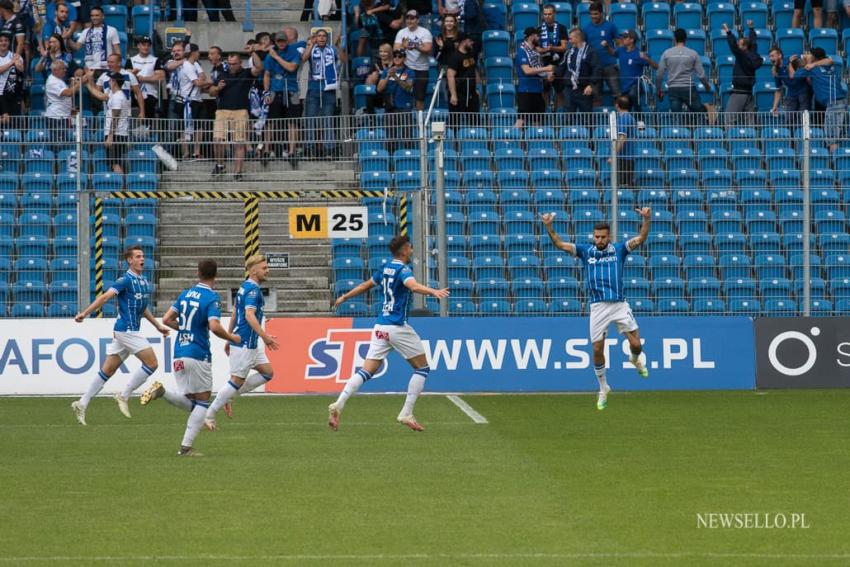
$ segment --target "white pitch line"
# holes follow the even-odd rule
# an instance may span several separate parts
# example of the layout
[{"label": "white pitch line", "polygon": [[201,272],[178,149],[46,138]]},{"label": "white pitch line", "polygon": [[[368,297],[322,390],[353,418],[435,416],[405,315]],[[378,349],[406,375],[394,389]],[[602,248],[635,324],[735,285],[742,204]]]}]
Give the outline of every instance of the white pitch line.
[{"label": "white pitch line", "polygon": [[422,560],[427,561],[443,560],[490,561],[545,560],[608,559],[678,559],[699,558],[722,559],[768,559],[794,561],[805,560],[850,560],[850,554],[838,553],[831,554],[779,553],[754,553],[676,552],[605,552],[543,553],[443,553],[431,554],[425,553],[411,554],[298,554],[262,555],[218,555],[210,554],[188,555],[87,556],[34,556],[0,557],[0,563],[23,562],[123,562],[196,561],[200,560],[213,561],[254,561],[277,562],[326,561],[360,561],[364,562],[385,561],[393,562]]},{"label": "white pitch line", "polygon": [[487,424],[488,420],[474,409],[466,402],[456,395],[447,395],[446,397],[464,413],[474,422],[477,424]]}]

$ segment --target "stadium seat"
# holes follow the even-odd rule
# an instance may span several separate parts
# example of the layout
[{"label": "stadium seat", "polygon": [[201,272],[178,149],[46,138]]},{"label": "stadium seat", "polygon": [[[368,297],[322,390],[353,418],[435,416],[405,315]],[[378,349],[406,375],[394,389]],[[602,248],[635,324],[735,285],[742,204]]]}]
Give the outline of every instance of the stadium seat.
[{"label": "stadium seat", "polygon": [[690,313],[690,303],[683,298],[678,297],[676,298],[667,298],[659,299],[657,303],[657,309],[659,314],[672,315],[678,315]]},{"label": "stadium seat", "polygon": [[547,306],[545,302],[539,299],[533,299],[529,300],[523,299],[515,302],[514,305],[514,311],[517,315],[530,316],[541,316],[546,314],[547,310]]},{"label": "stadium seat", "polygon": [[850,256],[846,252],[841,254],[835,254],[826,256],[824,264],[827,279],[831,280],[850,277]]},{"label": "stadium seat", "polygon": [[48,262],[45,258],[25,257],[19,257],[14,264],[15,273],[18,280],[30,281],[34,282],[45,283],[48,269]]},{"label": "stadium seat", "polygon": [[839,39],[838,32],[832,28],[823,27],[809,30],[809,45],[811,50],[817,47],[823,48],[828,57],[839,54]]},{"label": "stadium seat", "polygon": [[463,300],[470,300],[473,296],[474,286],[473,281],[467,278],[462,278],[450,278],[449,283],[449,287],[451,295],[454,299]]},{"label": "stadium seat", "polygon": [[629,30],[638,31],[638,9],[635,3],[611,3],[608,9],[608,19],[618,30],[622,31]]},{"label": "stadium seat", "polygon": [[[32,236],[22,236],[15,239],[15,248],[19,256],[46,257],[49,246],[49,241],[47,237],[34,235]],[[2,247],[0,247],[0,252],[2,252]]]},{"label": "stadium seat", "polygon": [[464,316],[469,316],[476,315],[478,310],[475,304],[469,300],[450,300],[448,303],[448,310],[451,315]]},{"label": "stadium seat", "polygon": [[505,271],[505,261],[499,256],[482,256],[473,258],[472,268],[476,280],[480,280],[492,278],[500,278],[504,277]]},{"label": "stadium seat", "polygon": [[654,29],[650,31],[647,29],[646,47],[649,55],[653,60],[658,61],[665,50],[673,46],[673,33],[668,29]]},{"label": "stadium seat", "polygon": [[[526,155],[520,148],[506,147],[499,147],[495,153],[495,161],[496,167],[501,173],[518,172],[525,174],[527,183],[527,172],[523,171],[526,167]],[[527,187],[524,185],[518,188],[523,188]]]},{"label": "stadium seat", "polygon": [[480,300],[484,301],[501,300],[507,300],[510,287],[508,281],[503,278],[488,278],[490,279],[477,280],[475,283],[476,294]]},{"label": "stadium seat", "polygon": [[534,254],[537,247],[537,238],[532,234],[511,234],[505,236],[505,240],[504,244],[507,254],[512,255],[516,255],[520,254],[529,255]]},{"label": "stadium seat", "polygon": [[748,278],[738,277],[737,278],[725,279],[723,282],[723,292],[729,302],[734,299],[754,299],[756,292],[756,284],[754,280]]},{"label": "stadium seat", "polygon": [[[809,280],[809,286],[811,299],[826,299],[826,282],[822,279],[818,277],[811,277]],[[803,298],[803,285],[804,281],[801,277],[800,279],[795,279],[793,283],[793,289],[796,296],[801,302]]]},{"label": "stadium seat", "polygon": [[538,4],[534,3],[515,3],[511,5],[511,10],[513,21],[514,30],[524,30],[529,27],[538,27],[540,22],[540,9]]},{"label": "stadium seat", "polygon": [[[546,256],[543,263],[546,276],[549,280],[558,278],[567,277],[573,278],[577,274],[578,262],[575,257],[563,254],[557,255]],[[850,256],[848,258],[848,277],[850,277]],[[631,254],[626,259],[633,258],[637,255]]]},{"label": "stadium seat", "polygon": [[363,279],[364,265],[363,261],[359,258],[353,257],[343,257],[341,258],[335,258],[332,262],[332,269],[335,280],[354,280]]},{"label": "stadium seat", "polygon": [[490,109],[507,108],[511,108],[515,107],[515,90],[512,84],[502,83],[492,84],[487,84],[486,91],[488,104]]},{"label": "stadium seat", "polygon": [[578,316],[581,312],[581,304],[579,301],[570,299],[553,300],[549,304],[549,314]]},{"label": "stadium seat", "polygon": [[336,315],[340,317],[366,317],[370,316],[369,308],[365,301],[358,299],[354,299],[345,302],[336,309]]},{"label": "stadium seat", "polygon": [[771,316],[796,316],[798,311],[796,302],[789,298],[785,297],[779,298],[765,299],[763,307],[764,314]]},{"label": "stadium seat", "polygon": [[530,254],[523,254],[521,255],[511,255],[508,259],[508,271],[511,279],[514,280],[522,278],[539,278],[541,274],[540,271],[541,261],[536,255]]},{"label": "stadium seat", "polygon": [[[726,24],[730,29],[734,29],[735,25],[735,9],[733,3],[709,3],[706,10],[706,14],[708,23],[708,29],[715,31],[721,31],[722,25]],[[715,55],[719,54],[715,50]]]},{"label": "stadium seat", "polygon": [[775,33],[776,42],[784,54],[799,54],[803,52],[804,48],[805,38],[803,30],[798,28],[780,28],[777,26]]},{"label": "stadium seat", "polygon": [[[74,318],[78,311],[76,302],[72,302],[70,303],[51,303],[48,307],[47,316],[53,318]],[[0,311],[2,311],[2,307],[0,307]]]},{"label": "stadium seat", "polygon": [[670,4],[665,2],[644,2],[641,6],[642,15],[645,29],[647,33],[656,30],[668,30],[671,22],[671,11]]},{"label": "stadium seat", "polygon": [[623,284],[623,289],[626,296],[631,299],[648,299],[650,296],[650,282],[644,278],[636,277],[625,278]]},{"label": "stadium seat", "polygon": [[12,305],[11,316],[14,318],[44,318],[44,308],[42,304],[38,302],[28,303],[16,302]]},{"label": "stadium seat", "polygon": [[737,298],[735,299],[730,299],[728,303],[730,313],[740,315],[744,315],[753,316],[761,314],[761,304],[759,301],[752,298]]},{"label": "stadium seat", "polygon": [[45,213],[35,212],[21,214],[17,219],[16,223],[19,228],[19,236],[36,236],[42,238],[48,238],[50,235],[50,228],[52,224],[51,218]]},{"label": "stadium seat", "polygon": [[788,274],[787,265],[784,256],[777,254],[759,254],[755,256],[755,270],[757,278],[761,280],[765,280],[777,278],[787,278]]},{"label": "stadium seat", "polygon": [[678,256],[664,255],[650,256],[649,263],[649,269],[655,279],[662,278],[677,278],[681,277],[681,260]]},{"label": "stadium seat", "polygon": [[705,255],[694,254],[690,255],[686,255],[683,260],[683,265],[686,277],[689,280],[700,278],[713,278],[715,275],[716,262],[714,257]]},{"label": "stadium seat", "polygon": [[529,300],[542,300],[544,287],[543,281],[539,278],[531,277],[514,279],[510,283],[511,294],[515,302]]},{"label": "stadium seat", "polygon": [[791,285],[790,281],[784,278],[772,278],[759,281],[759,292],[764,300],[771,299],[782,299],[789,298],[791,294]]},{"label": "stadium seat", "polygon": [[711,248],[711,235],[701,232],[695,232],[688,234],[682,234],[679,240],[680,247],[684,255],[709,255],[712,253]]},{"label": "stadium seat", "polygon": [[675,27],[685,29],[697,29],[702,27],[702,8],[700,4],[696,3],[676,3],[673,7],[673,15]]},{"label": "stadium seat", "polygon": [[481,300],[479,307],[479,314],[486,316],[505,316],[511,314],[511,304],[505,300]]},{"label": "stadium seat", "polygon": [[703,315],[724,315],[728,312],[724,301],[719,299],[694,299],[692,305],[692,313]]},{"label": "stadium seat", "polygon": [[701,210],[680,210],[676,218],[677,229],[681,233],[708,232],[708,221],[705,212]]},{"label": "stadium seat", "polygon": [[697,28],[699,29],[687,29],[687,34],[686,47],[694,50],[701,56],[706,56],[706,36],[704,30]]},{"label": "stadium seat", "polygon": [[48,291],[51,302],[58,303],[74,303],[77,299],[77,287],[76,282],[65,280],[60,281],[53,281],[48,287]]}]

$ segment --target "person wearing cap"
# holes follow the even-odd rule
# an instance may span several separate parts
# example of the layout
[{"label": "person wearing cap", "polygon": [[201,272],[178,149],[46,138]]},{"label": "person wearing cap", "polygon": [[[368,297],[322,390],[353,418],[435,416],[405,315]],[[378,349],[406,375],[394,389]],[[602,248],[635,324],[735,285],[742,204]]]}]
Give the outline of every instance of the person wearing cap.
[{"label": "person wearing cap", "polygon": [[458,44],[456,49],[449,59],[447,65],[447,84],[449,92],[449,113],[467,113],[478,114],[480,107],[480,102],[477,89],[478,75],[473,39],[464,36]]},{"label": "person wearing cap", "polygon": [[[376,91],[384,97],[385,108],[388,113],[406,112],[412,110],[414,105],[412,93],[413,89],[413,72],[405,67],[404,63],[406,55],[404,50],[394,50],[392,56],[392,64],[381,72]],[[390,138],[396,138],[395,134]]]},{"label": "person wearing cap", "polygon": [[112,87],[111,74],[118,74],[124,77],[122,84],[127,100],[135,99],[139,107],[139,117],[144,120],[144,101],[138,81],[132,72],[121,68],[121,54],[114,53],[109,56],[107,61],[108,67],[106,72],[96,79],[93,70],[87,70],[91,80],[86,84],[92,97],[92,111],[96,113],[104,103],[108,102]]},{"label": "person wearing cap", "polygon": [[641,78],[647,65],[657,70],[658,64],[647,53],[639,51],[637,47],[638,36],[634,30],[626,30],[621,33],[621,46],[615,49],[610,43],[604,42],[604,46],[609,53],[617,57],[619,69],[620,93],[628,95],[630,102],[629,110],[641,110],[641,100],[645,100],[647,95],[641,84]]},{"label": "person wearing cap", "polygon": [[598,1],[591,3],[589,10],[590,22],[582,28],[587,42],[597,55],[599,68],[598,70],[599,76],[595,78],[593,83],[594,93],[594,102],[601,103],[601,94],[602,80],[607,83],[611,94],[615,97],[620,94],[619,73],[617,66],[617,59],[607,51],[602,42],[610,43],[615,41],[619,34],[617,27],[611,22],[605,19],[603,15],[603,4]]},{"label": "person wearing cap", "polygon": [[570,49],[565,57],[564,92],[564,111],[568,113],[580,112],[588,113],[593,111],[594,95],[599,89],[598,85],[601,77],[599,60],[596,52],[588,43],[582,30],[575,28],[569,34]]},{"label": "person wearing cap", "polygon": [[104,125],[105,145],[107,152],[107,159],[114,173],[123,174],[129,139],[129,126],[131,110],[129,98],[125,95],[124,88],[125,76],[119,72],[113,72],[104,75],[111,81],[108,99],[104,112]]},{"label": "person wearing cap", "polygon": [[44,75],[45,81],[51,74],[52,63],[60,60],[64,62],[65,76],[62,78],[67,81],[78,72],[82,75],[82,70],[78,70],[77,66],[70,53],[65,50],[63,41],[61,35],[57,34],[52,35],[47,38],[46,45],[40,45],[39,50],[40,56],[36,63],[35,72]]},{"label": "person wearing cap", "polygon": [[116,28],[104,24],[104,14],[102,8],[96,6],[91,8],[90,12],[91,26],[83,30],[77,41],[69,39],[68,44],[73,51],[85,49],[85,69],[95,70],[95,79],[107,70],[107,57],[113,53],[121,54],[120,40]]},{"label": "person wearing cap", "polygon": [[405,50],[405,66],[414,72],[414,95],[416,110],[424,110],[429,76],[430,59],[433,43],[433,36],[429,30],[419,25],[419,13],[415,10],[408,10],[405,15],[406,28],[400,30],[396,36],[394,44],[394,50]]},{"label": "person wearing cap", "polygon": [[[800,69],[795,69],[795,65],[789,65],[788,72],[789,79],[804,78],[809,80],[813,93],[815,102],[825,107],[824,122],[825,137],[829,142],[829,152],[835,152],[839,146],[839,142],[843,136],[844,123],[847,112],[847,88],[833,64],[832,58],[828,57],[824,49],[819,46],[811,50],[810,62]],[[798,57],[793,55],[791,61],[795,61]]]},{"label": "person wearing cap", "polygon": [[25,66],[23,58],[10,50],[12,36],[6,32],[1,32],[0,37],[0,122],[6,122],[10,116],[16,116],[21,114],[21,97]]},{"label": "person wearing cap", "polygon": [[133,74],[139,83],[143,97],[144,109],[143,116],[149,119],[156,118],[159,99],[159,92],[158,85],[165,80],[165,72],[162,65],[162,61],[151,53],[152,44],[151,37],[143,36],[137,40],[138,53],[127,59],[125,68]]},{"label": "person wearing cap", "polygon": [[[755,112],[755,102],[753,94],[756,70],[762,66],[763,60],[757,51],[757,37],[752,20],[747,20],[748,31],[747,37],[742,36],[736,40],[734,35],[725,23],[721,27],[725,34],[730,49],[735,59],[733,71],[731,92],[725,109],[727,113]],[[730,116],[730,125],[736,122],[736,118]]]},{"label": "person wearing cap", "polygon": [[556,75],[553,83],[544,83],[544,98],[547,108],[550,103],[553,89],[557,96],[556,108],[560,108],[563,103],[562,99],[563,83],[562,75],[557,67],[562,61],[568,49],[568,32],[565,26],[555,20],[556,11],[554,4],[544,4],[542,11],[542,20],[538,37],[539,41],[536,50],[540,55],[543,66],[551,65],[556,66]]},{"label": "person wearing cap", "polygon": [[529,27],[524,30],[524,40],[517,49],[515,66],[518,78],[517,89],[517,108],[520,115],[517,121],[517,126],[522,127],[524,123],[522,115],[544,113],[546,108],[543,96],[544,82],[553,83],[555,69],[553,65],[543,65],[540,54],[536,51],[539,35],[539,29],[535,27]]},{"label": "person wearing cap", "polygon": [[[265,129],[266,149],[263,160],[275,157],[272,144],[283,142],[281,134],[282,127],[280,119],[292,119],[301,118],[303,110],[299,97],[298,71],[303,53],[294,46],[290,49],[287,32],[283,30],[274,35],[274,49],[269,50],[264,62],[263,90],[270,93],[271,101],[269,105],[268,118],[274,121]],[[281,151],[281,157],[287,158],[295,154],[297,139],[296,120],[287,120],[288,142],[287,149]]]},{"label": "person wearing cap", "polygon": [[3,23],[0,27],[0,33],[8,33],[10,37],[10,50],[23,58],[26,41],[27,30],[20,16],[16,13],[14,3],[10,0],[0,0],[0,19]]}]

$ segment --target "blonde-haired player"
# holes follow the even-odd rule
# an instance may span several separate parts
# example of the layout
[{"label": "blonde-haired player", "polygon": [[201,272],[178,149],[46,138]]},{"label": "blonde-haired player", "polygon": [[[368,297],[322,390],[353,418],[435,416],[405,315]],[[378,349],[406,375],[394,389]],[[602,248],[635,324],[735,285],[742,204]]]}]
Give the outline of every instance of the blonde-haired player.
[{"label": "blonde-haired player", "polygon": [[[249,392],[273,379],[273,369],[265,353],[265,345],[272,350],[277,350],[278,346],[277,338],[266,333],[262,327],[264,299],[260,285],[268,279],[269,267],[264,255],[258,254],[247,258],[245,266],[249,276],[239,288],[236,299],[236,303],[228,331],[241,337],[241,344],[229,343],[225,346],[225,352],[230,356],[230,368],[231,378],[221,389],[206,414],[205,425],[210,430],[216,430],[216,413],[224,407],[235,395]],[[251,370],[257,370],[254,374],[249,374]]]}]

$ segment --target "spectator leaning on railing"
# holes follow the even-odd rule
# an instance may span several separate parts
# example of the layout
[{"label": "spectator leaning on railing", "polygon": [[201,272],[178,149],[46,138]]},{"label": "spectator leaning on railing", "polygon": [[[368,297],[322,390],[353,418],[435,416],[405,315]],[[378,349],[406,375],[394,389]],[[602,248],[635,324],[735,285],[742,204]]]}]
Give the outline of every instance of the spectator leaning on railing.
[{"label": "spectator leaning on railing", "polygon": [[448,60],[447,69],[447,82],[449,93],[449,113],[469,113],[478,114],[480,107],[480,103],[477,89],[478,75],[473,40],[468,37],[462,37],[455,51]]},{"label": "spectator leaning on railing", "polygon": [[[268,118],[273,120],[301,118],[303,109],[299,97],[298,71],[304,47],[299,51],[298,46],[289,46],[286,30],[282,30],[274,36],[275,48],[270,50],[264,61],[263,89],[270,93],[270,100]],[[273,144],[282,142],[280,131],[280,122],[273,122],[271,127],[267,126],[265,130],[266,145],[264,159],[274,158]],[[281,149],[281,157],[294,157],[297,141],[297,130],[295,120],[287,120],[288,140],[287,149]]]},{"label": "spectator leaning on railing", "polygon": [[234,180],[241,180],[245,153],[245,144],[247,140],[249,104],[249,93],[256,77],[260,76],[263,70],[262,64],[256,65],[251,69],[243,69],[241,57],[238,53],[231,53],[228,57],[226,73],[209,90],[210,94],[218,97],[216,114],[213,130],[213,135],[216,163],[212,173],[215,176],[225,173],[224,159],[225,153],[225,144],[230,133],[233,153],[235,157]]},{"label": "spectator leaning on railing", "polygon": [[591,45],[587,42],[583,31],[576,28],[570,32],[569,37],[570,49],[566,56],[565,62],[566,70],[564,75],[565,91],[564,98],[565,104],[564,111],[568,113],[580,112],[587,113],[593,111],[594,94],[600,81],[600,65],[598,55]]},{"label": "spectator leaning on railing", "polygon": [[138,53],[127,59],[125,68],[133,73],[140,85],[144,104],[144,111],[141,115],[149,119],[156,118],[159,99],[159,92],[158,85],[165,80],[165,73],[160,60],[151,53],[152,43],[150,37],[144,36],[137,40]]},{"label": "spectator leaning on railing", "polygon": [[[319,29],[308,41],[301,60],[310,64],[307,97],[305,103],[305,117],[329,117],[335,115],[337,104],[337,94],[340,82],[340,63],[346,63],[346,53],[328,44],[328,33],[323,29]],[[312,150],[315,156],[329,155],[333,152],[335,133],[329,120],[313,120],[307,126],[308,130],[307,134],[310,140],[315,140]],[[321,139],[324,139],[324,145],[320,147]]]},{"label": "spectator leaning on railing", "polygon": [[[847,90],[840,77],[836,72],[831,58],[827,56],[823,48],[817,47],[811,50],[811,60],[803,69],[796,70],[793,65],[789,65],[788,73],[790,79],[801,78],[809,78],[814,95],[814,100],[826,109],[824,117],[824,127],[826,138],[829,142],[830,152],[835,152],[843,135],[843,131],[847,112]],[[798,58],[795,54],[792,58],[792,62]]]},{"label": "spectator leaning on railing", "polygon": [[792,79],[789,75],[789,66],[795,70],[799,69],[803,64],[799,57],[789,61],[778,46],[773,46],[769,54],[772,65],[772,74],[775,79],[776,90],[774,94],[774,100],[771,112],[777,115],[781,107],[786,112],[793,113],[811,109],[812,90],[805,76],[796,76]]},{"label": "spectator leaning on railing", "polygon": [[414,97],[417,110],[424,110],[429,76],[430,59],[433,43],[433,37],[429,30],[419,25],[419,13],[415,10],[408,10],[405,15],[406,28],[399,31],[395,39],[394,50],[404,50],[406,55],[405,66],[414,72]]},{"label": "spectator leaning on railing", "polygon": [[665,50],[659,62],[659,66],[656,74],[658,99],[662,101],[665,95],[663,88],[665,75],[667,80],[670,110],[674,112],[681,112],[685,105],[690,111],[705,113],[706,109],[700,98],[699,94],[694,85],[693,77],[695,73],[708,91],[711,85],[705,74],[700,57],[694,50],[685,46],[687,35],[684,29],[679,28],[674,31],[675,46]]},{"label": "spectator leaning on railing", "polygon": [[56,59],[51,66],[50,73],[45,84],[45,95],[46,107],[44,115],[48,125],[48,130],[52,142],[59,143],[69,140],[72,127],[71,121],[74,99],[84,82],[89,79],[85,76],[74,78],[69,86],[66,80],[67,71],[65,61],[61,59]]},{"label": "spectator leaning on railing", "polygon": [[131,110],[129,98],[125,94],[123,87],[125,76],[118,72],[107,75],[111,79],[110,92],[104,113],[104,123],[105,145],[107,152],[107,159],[114,173],[123,174],[129,139],[129,127]]},{"label": "spectator leaning on railing", "polygon": [[594,78],[593,82],[594,96],[594,102],[598,105],[601,101],[602,80],[606,81],[610,91],[615,97],[620,94],[619,79],[619,71],[617,67],[617,59],[606,50],[602,42],[613,43],[619,35],[618,29],[614,24],[603,17],[603,6],[601,2],[593,2],[589,7],[590,23],[580,30],[584,33],[586,42],[597,55],[599,76]]},{"label": "spectator leaning on railing", "polygon": [[21,101],[25,66],[23,58],[10,50],[11,39],[9,34],[5,32],[0,32],[0,124],[9,120],[10,116],[16,116],[22,114]]},{"label": "spectator leaning on railing", "polygon": [[121,54],[119,35],[114,27],[104,24],[104,14],[101,7],[93,7],[90,12],[91,26],[83,30],[78,41],[69,40],[69,44],[72,50],[84,49],[85,55],[84,61],[86,69],[94,70],[97,79],[107,68],[107,57],[113,53]]},{"label": "spectator leaning on railing", "polygon": [[555,69],[553,65],[543,65],[539,54],[535,49],[538,43],[539,29],[534,27],[529,27],[524,30],[524,40],[517,49],[515,65],[518,79],[517,86],[517,107],[519,115],[517,126],[521,128],[524,124],[523,114],[533,114],[544,113],[546,109],[543,94],[543,81],[552,83]]}]

